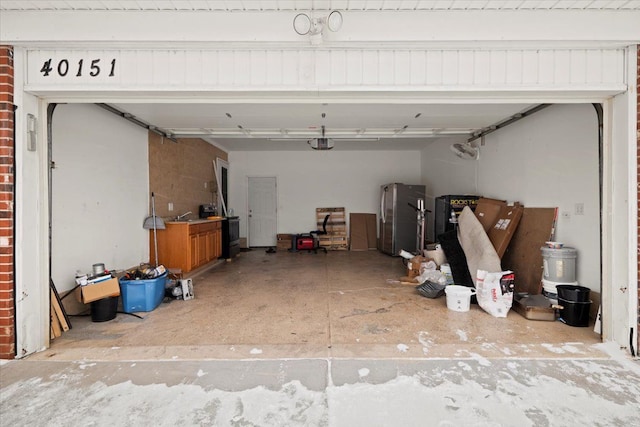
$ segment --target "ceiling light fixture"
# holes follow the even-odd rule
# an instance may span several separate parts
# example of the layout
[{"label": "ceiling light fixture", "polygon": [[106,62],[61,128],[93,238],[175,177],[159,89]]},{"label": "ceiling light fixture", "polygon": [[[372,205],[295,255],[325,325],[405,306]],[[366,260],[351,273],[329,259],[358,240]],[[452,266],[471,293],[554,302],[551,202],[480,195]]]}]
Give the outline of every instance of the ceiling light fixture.
[{"label": "ceiling light fixture", "polygon": [[325,137],[325,127],[326,126],[322,125],[322,137],[309,140],[306,142],[315,150],[331,150],[334,146],[334,141],[331,139]]},{"label": "ceiling light fixture", "polygon": [[300,13],[294,17],[293,26],[295,32],[300,35],[309,35],[311,44],[316,46],[322,42],[324,30],[326,28],[333,32],[339,31],[341,28],[343,23],[343,19],[342,15],[339,11],[335,10],[325,17],[316,18],[312,17],[305,13]]}]

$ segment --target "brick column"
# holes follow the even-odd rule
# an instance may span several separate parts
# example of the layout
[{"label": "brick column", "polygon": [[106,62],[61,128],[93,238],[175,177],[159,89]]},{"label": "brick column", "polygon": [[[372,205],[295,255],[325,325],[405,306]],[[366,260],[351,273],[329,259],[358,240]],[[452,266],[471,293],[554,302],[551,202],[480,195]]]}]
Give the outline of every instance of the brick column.
[{"label": "brick column", "polygon": [[14,110],[14,86],[13,47],[0,45],[0,359],[13,359],[16,353],[15,342],[14,254],[14,124],[13,118]]}]

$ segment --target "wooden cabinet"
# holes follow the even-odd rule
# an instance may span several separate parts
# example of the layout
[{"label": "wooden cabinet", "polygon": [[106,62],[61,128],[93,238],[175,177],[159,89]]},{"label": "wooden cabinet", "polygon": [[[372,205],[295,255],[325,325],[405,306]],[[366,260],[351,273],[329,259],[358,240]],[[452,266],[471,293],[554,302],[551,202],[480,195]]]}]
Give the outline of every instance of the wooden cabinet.
[{"label": "wooden cabinet", "polygon": [[209,261],[210,251],[207,250],[207,241],[208,233],[201,232],[196,235],[198,244],[197,253],[196,257],[198,266],[203,265]]},{"label": "wooden cabinet", "polygon": [[[204,265],[219,258],[222,250],[221,243],[222,238],[221,221],[204,221],[189,222],[165,222],[166,230],[157,230],[159,263],[168,268],[180,268],[185,273]],[[150,232],[150,245],[151,263],[155,263],[153,239],[153,232]]]},{"label": "wooden cabinet", "polygon": [[217,249],[216,240],[216,236],[221,233],[207,233],[205,236],[205,242],[206,242],[205,246],[206,254],[208,259],[217,259],[219,256]]},{"label": "wooden cabinet", "polygon": [[[199,263],[198,257],[197,257],[199,245],[198,242],[198,235],[189,235],[189,240],[190,244],[189,245],[190,251],[187,255],[187,263],[189,267],[188,271],[192,270],[198,267]],[[184,273],[184,271],[186,270],[182,269]]]}]

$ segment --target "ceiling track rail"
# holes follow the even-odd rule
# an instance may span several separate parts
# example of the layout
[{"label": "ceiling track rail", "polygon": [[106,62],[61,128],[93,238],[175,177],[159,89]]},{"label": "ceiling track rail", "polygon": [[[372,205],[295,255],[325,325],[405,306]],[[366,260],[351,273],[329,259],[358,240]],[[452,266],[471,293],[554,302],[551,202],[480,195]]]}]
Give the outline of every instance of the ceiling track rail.
[{"label": "ceiling track rail", "polygon": [[499,122],[481,129],[472,133],[470,138],[466,142],[470,143],[500,129],[505,127],[552,105],[553,104],[540,104],[536,106],[531,108],[530,109],[512,116]]},{"label": "ceiling track rail", "polygon": [[104,109],[141,127],[157,134],[178,144],[178,140],[171,134],[165,130],[152,125],[141,120],[129,113],[120,110],[108,104],[104,103],[97,103],[96,105]]}]

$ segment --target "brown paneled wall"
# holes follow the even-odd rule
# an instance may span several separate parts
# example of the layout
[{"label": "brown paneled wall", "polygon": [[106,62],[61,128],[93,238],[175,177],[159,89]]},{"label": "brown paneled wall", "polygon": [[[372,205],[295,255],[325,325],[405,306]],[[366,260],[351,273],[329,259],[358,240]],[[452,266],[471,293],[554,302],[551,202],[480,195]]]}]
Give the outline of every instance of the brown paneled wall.
[{"label": "brown paneled wall", "polygon": [[[189,211],[193,212],[189,218],[197,219],[199,204],[217,203],[217,192],[212,161],[218,158],[228,161],[227,153],[201,139],[179,139],[178,144],[155,133],[149,131],[149,179],[150,191],[155,193],[156,209],[156,214],[167,219],[171,218]],[[168,203],[173,203],[173,211],[169,211]]]}]

